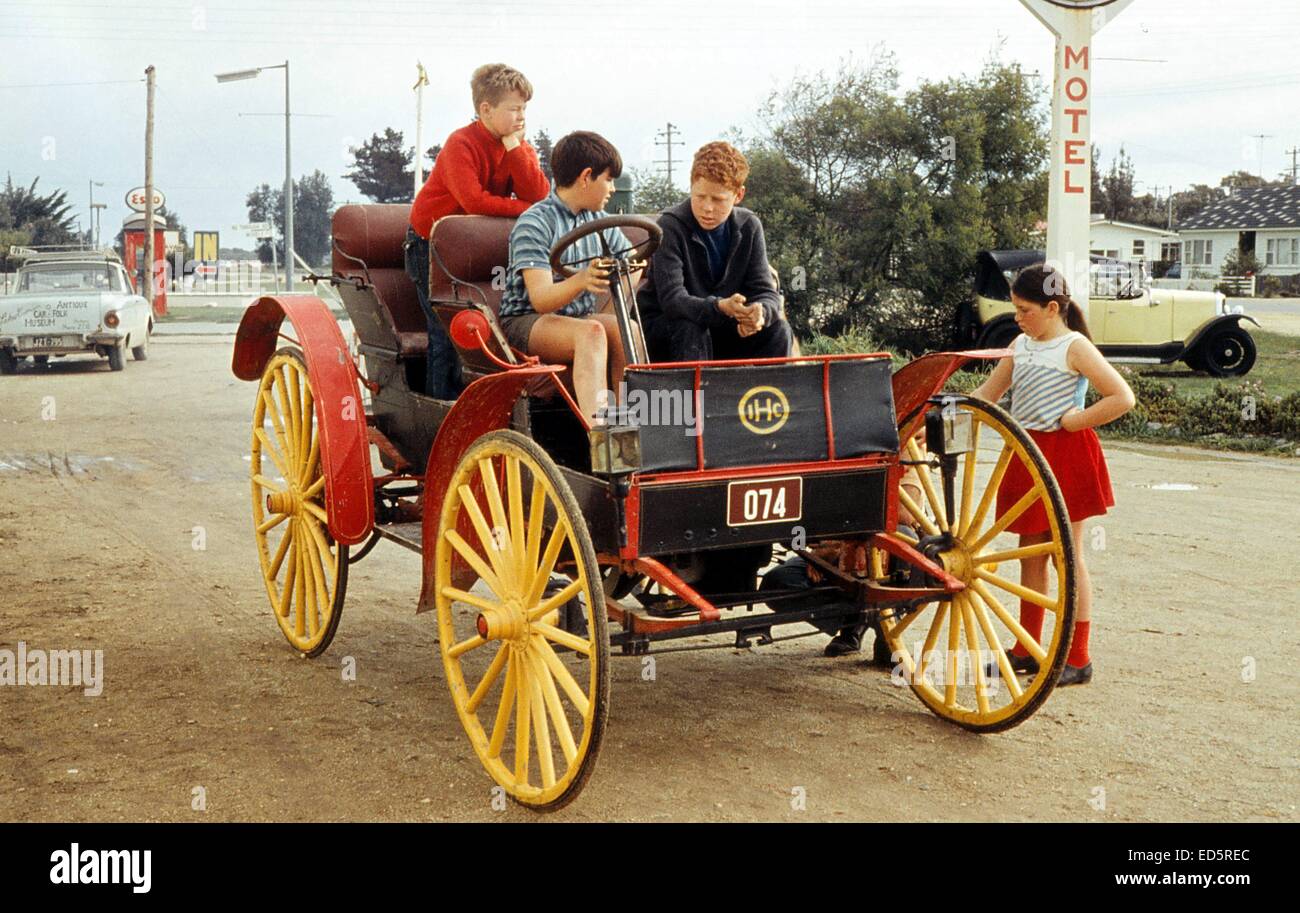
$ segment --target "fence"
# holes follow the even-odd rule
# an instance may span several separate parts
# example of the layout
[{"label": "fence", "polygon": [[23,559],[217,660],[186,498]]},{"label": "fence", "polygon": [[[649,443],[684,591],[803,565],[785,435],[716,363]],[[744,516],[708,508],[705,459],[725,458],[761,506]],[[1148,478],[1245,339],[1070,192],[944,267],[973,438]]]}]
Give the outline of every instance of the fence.
[{"label": "fence", "polygon": [[1151,287],[1155,288],[1181,290],[1214,291],[1221,285],[1230,287],[1232,297],[1255,297],[1258,277],[1252,276],[1218,276],[1220,277],[1169,278],[1155,279],[1150,282]]}]

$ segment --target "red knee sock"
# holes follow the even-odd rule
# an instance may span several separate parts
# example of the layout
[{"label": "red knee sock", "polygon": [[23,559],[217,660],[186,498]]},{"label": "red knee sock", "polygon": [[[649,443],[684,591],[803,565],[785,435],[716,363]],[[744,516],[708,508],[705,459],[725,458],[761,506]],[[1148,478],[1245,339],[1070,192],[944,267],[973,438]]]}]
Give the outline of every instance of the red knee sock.
[{"label": "red knee sock", "polygon": [[1090,660],[1088,645],[1090,629],[1090,621],[1080,621],[1075,623],[1073,640],[1067,660],[1067,664],[1080,668],[1088,664]]},{"label": "red knee sock", "polygon": [[[1040,606],[1025,600],[1020,601],[1020,624],[1035,641],[1041,641],[1044,615],[1044,609]],[[1013,655],[1023,657],[1029,655],[1027,649],[1018,641],[1011,651]]]}]

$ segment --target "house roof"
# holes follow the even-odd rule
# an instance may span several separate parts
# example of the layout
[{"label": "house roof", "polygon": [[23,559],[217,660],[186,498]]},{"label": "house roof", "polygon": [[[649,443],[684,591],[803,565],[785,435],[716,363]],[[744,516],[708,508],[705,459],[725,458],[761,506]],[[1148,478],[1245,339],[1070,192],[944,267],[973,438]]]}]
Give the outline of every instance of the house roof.
[{"label": "house roof", "polygon": [[1300,185],[1275,185],[1265,187],[1237,190],[1231,196],[1207,206],[1180,225],[1180,230],[1246,230],[1300,227]]},{"label": "house roof", "polygon": [[1156,227],[1101,218],[1091,220],[1090,226],[1094,227],[1106,225],[1123,229],[1140,231],[1170,237],[1177,237],[1178,232],[1161,229]]}]

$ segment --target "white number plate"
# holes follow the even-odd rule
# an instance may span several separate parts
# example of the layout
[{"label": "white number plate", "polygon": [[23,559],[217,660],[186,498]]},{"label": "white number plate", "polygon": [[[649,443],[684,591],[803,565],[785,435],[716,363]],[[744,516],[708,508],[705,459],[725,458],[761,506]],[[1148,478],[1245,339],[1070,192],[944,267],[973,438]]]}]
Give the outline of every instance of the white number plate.
[{"label": "white number plate", "polygon": [[802,495],[802,477],[787,477],[783,478],[731,482],[728,486],[728,526],[736,526],[795,521],[801,519]]},{"label": "white number plate", "polygon": [[83,345],[81,337],[77,336],[31,336],[19,338],[19,349],[27,350],[36,349],[79,348]]}]

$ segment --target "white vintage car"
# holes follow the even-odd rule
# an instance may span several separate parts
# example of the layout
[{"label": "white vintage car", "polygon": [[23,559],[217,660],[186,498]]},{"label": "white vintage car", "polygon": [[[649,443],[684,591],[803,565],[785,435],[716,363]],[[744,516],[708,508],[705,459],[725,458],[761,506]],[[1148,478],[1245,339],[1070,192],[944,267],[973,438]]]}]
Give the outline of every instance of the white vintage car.
[{"label": "white vintage car", "polygon": [[124,369],[126,349],[130,349],[136,360],[146,360],[152,324],[151,308],[144,297],[136,293],[118,256],[112,251],[79,251],[29,253],[17,275],[16,291],[0,297],[0,373],[13,374],[28,356],[41,365],[50,358],[89,352],[107,358],[112,371]]}]

